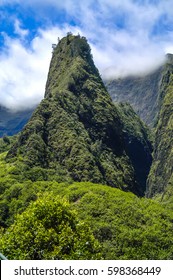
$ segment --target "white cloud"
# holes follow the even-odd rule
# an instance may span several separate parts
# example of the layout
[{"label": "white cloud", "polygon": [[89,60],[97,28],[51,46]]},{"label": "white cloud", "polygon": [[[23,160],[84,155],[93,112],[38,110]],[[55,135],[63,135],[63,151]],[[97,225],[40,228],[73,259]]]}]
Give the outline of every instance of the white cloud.
[{"label": "white cloud", "polygon": [[[51,4],[58,8],[62,8],[66,9],[67,13],[77,19],[84,34],[89,40],[90,44],[91,44],[95,62],[104,77],[115,76],[115,77],[131,75],[141,75],[153,70],[164,62],[164,56],[168,46],[173,45],[173,30],[170,25],[169,30],[165,29],[163,32],[159,33],[159,30],[155,31],[156,27],[162,17],[165,17],[164,24],[169,25],[169,21],[173,24],[173,17],[172,0],[162,1],[153,1],[115,0],[81,1],[69,0],[59,1],[51,0]],[[124,28],[120,28],[123,20]],[[118,25],[116,21],[120,21]],[[45,6],[47,1],[45,1]]]},{"label": "white cloud", "polygon": [[170,45],[166,46],[165,51],[165,53],[169,53],[173,54],[173,43],[172,45],[168,46]]},{"label": "white cloud", "polygon": [[[44,82],[46,77],[44,68],[48,68],[48,63],[49,59],[47,56],[48,52],[41,48],[40,50],[33,40],[32,45],[32,51],[26,49],[22,44],[20,40],[16,40],[6,37],[6,53],[0,56],[1,65],[0,72],[0,93],[1,91],[0,102],[1,104],[11,109],[18,109],[31,107],[37,104],[43,95],[44,89]],[[40,37],[40,44],[45,43],[44,37]]]},{"label": "white cloud", "polygon": [[14,27],[15,31],[15,33],[21,37],[22,38],[26,37],[29,33],[29,30],[23,29],[21,26],[21,22],[17,19],[15,19]]}]

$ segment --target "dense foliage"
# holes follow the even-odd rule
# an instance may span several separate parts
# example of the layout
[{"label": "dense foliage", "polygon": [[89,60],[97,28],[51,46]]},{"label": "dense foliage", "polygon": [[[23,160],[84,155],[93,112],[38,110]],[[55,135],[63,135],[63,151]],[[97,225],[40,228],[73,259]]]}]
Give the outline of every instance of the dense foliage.
[{"label": "dense foliage", "polygon": [[[43,178],[42,169],[37,167],[35,174],[37,174],[37,180],[26,178],[27,171],[21,168],[23,163],[21,161],[17,172],[16,162],[5,163],[5,152],[1,156],[0,166],[1,170],[0,187],[1,192],[0,197],[0,225],[2,230],[1,242],[0,246],[2,253],[10,258],[45,258],[59,258],[50,245],[49,250],[38,256],[40,248],[43,246],[46,238],[50,241],[49,231],[44,230],[45,234],[39,231],[39,242],[36,236],[30,241],[34,245],[26,252],[21,245],[29,242],[27,238],[31,236],[30,231],[32,227],[35,232],[42,226],[36,222],[38,216],[32,215],[38,206],[43,202],[48,207],[49,211],[44,210],[44,217],[46,218],[49,212],[51,213],[49,206],[55,209],[50,205],[62,201],[69,201],[68,210],[73,212],[75,209],[74,222],[76,218],[79,223],[83,223],[84,229],[91,233],[99,243],[93,240],[93,244],[95,252],[95,258],[110,259],[172,259],[173,255],[173,217],[172,212],[173,206],[173,202],[170,197],[167,204],[168,197],[157,197],[158,202],[144,198],[140,199],[130,192],[126,193],[117,189],[106,186],[98,185],[90,183],[61,183],[51,180],[51,176],[46,182]],[[60,254],[61,258],[79,258],[73,250],[67,255]],[[18,250],[17,249],[15,236],[20,235],[23,227],[27,235],[23,234],[23,239],[19,238],[17,242]],[[85,250],[81,258],[91,258]],[[50,204],[46,204],[47,193],[51,193],[49,198]],[[30,178],[34,178],[35,176],[30,169]],[[27,215],[31,216],[32,219],[26,219]],[[19,173],[19,170],[25,174]],[[36,201],[33,205],[32,201]],[[100,254],[96,254],[99,250]],[[35,255],[32,254],[34,250]],[[28,220],[28,223],[24,221]],[[54,224],[52,226],[54,230]]]},{"label": "dense foliage", "polygon": [[98,242],[96,242],[88,227],[82,222],[78,221],[75,214],[69,209],[69,205],[67,203],[50,192],[49,194],[45,194],[35,202],[30,205],[25,212],[17,216],[15,223],[10,227],[2,237],[0,241],[0,247],[3,253],[10,259],[33,259],[37,260],[44,259],[94,259],[99,258],[99,254],[97,254],[99,247]]},{"label": "dense foliage", "polygon": [[1,138],[0,139],[0,153],[2,153],[9,150],[14,143],[17,139],[18,136],[16,135],[10,137],[5,135]]},{"label": "dense foliage", "polygon": [[173,225],[172,220],[173,216],[172,211],[167,211],[164,207],[153,201],[145,198],[140,199],[131,193],[125,193],[119,190],[110,188],[107,186],[92,185],[89,183],[83,183],[77,184],[75,183],[67,189],[63,189],[63,191],[72,203],[74,208],[78,210],[79,215],[82,219],[86,219],[92,229],[95,236],[100,242],[102,245],[102,253],[104,259],[173,259]]},{"label": "dense foliage", "polygon": [[[8,222],[12,226],[8,226],[1,235],[0,246],[3,254],[7,256],[11,259],[16,258],[22,259],[29,258],[44,259],[48,258],[75,259],[85,259],[89,258],[108,259],[173,259],[173,217],[172,210],[164,207],[159,203],[145,198],[139,198],[131,193],[127,193],[120,190],[105,186],[89,183],[74,183],[72,184],[52,182],[41,182],[24,182],[18,185],[11,186],[5,191],[3,196],[7,198],[6,203],[10,214],[13,219],[8,218]],[[59,214],[66,210],[68,215],[61,220],[63,224],[57,222]],[[74,244],[66,254],[66,247],[68,243],[68,235]],[[63,251],[60,251],[59,239],[64,240]],[[85,247],[88,238],[91,246]],[[82,226],[77,228],[73,227],[74,224]],[[77,234],[79,243],[75,243]],[[68,199],[69,203],[65,203]],[[26,244],[30,244],[29,248]]]}]

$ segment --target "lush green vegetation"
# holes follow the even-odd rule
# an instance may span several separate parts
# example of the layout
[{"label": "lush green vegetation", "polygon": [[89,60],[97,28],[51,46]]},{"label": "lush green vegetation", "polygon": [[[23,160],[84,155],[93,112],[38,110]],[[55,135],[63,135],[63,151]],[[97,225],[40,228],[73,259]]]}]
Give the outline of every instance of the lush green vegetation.
[{"label": "lush green vegetation", "polygon": [[1,238],[0,245],[2,252],[10,259],[62,259],[95,259],[99,258],[99,254],[97,254],[99,250],[99,244],[95,239],[87,225],[77,220],[75,213],[71,210],[67,202],[56,196],[54,196],[54,193],[49,192],[49,194],[45,194],[35,202],[31,203],[27,210],[20,215],[18,215],[14,223],[5,233]]},{"label": "lush green vegetation", "polygon": [[5,135],[1,138],[0,139],[0,153],[2,153],[9,150],[13,144],[14,144],[17,139],[18,136],[16,135],[10,137]]},{"label": "lush green vegetation", "polygon": [[[172,259],[173,255],[173,219],[171,195],[168,200],[168,193],[163,197],[157,197],[156,201],[144,198],[139,198],[130,192],[124,192],[120,190],[106,186],[84,182],[82,183],[76,183],[51,181],[51,177],[46,182],[43,178],[40,167],[36,169],[37,180],[26,178],[27,170],[21,168],[23,163],[18,161],[19,167],[16,173],[17,162],[12,162],[6,163],[5,158],[6,152],[1,155],[0,167],[1,169],[0,188],[1,192],[0,197],[0,220],[1,232],[0,251],[10,259],[45,258],[65,258],[69,259],[78,258],[79,247],[83,248],[81,254],[81,258],[91,258],[92,251],[92,258],[105,259]],[[60,252],[59,243],[55,242],[55,246],[51,245],[47,246],[50,241],[50,233],[54,232],[55,241],[61,237],[57,234],[57,230],[54,213],[58,215],[56,211],[58,205],[64,209],[64,205],[68,212],[74,219],[74,224],[82,224],[82,232],[87,231],[93,243],[88,249],[81,246],[85,243],[79,243],[72,247],[67,255],[64,250]],[[42,211],[43,219],[38,221],[37,208],[42,209],[44,203],[45,207]],[[50,229],[45,226],[44,221],[49,220],[51,215],[54,219],[51,225]],[[74,231],[72,233],[72,239],[81,234]],[[62,232],[65,241],[69,232]],[[33,244],[30,249],[24,245],[28,243]],[[33,235],[32,229],[40,234]],[[32,177],[30,178],[35,178],[34,172]],[[22,229],[25,229],[25,235]],[[32,175],[31,169],[29,174]]]},{"label": "lush green vegetation", "polygon": [[[158,202],[143,198],[139,198],[131,193],[127,193],[120,190],[105,186],[89,183],[74,183],[72,184],[52,182],[43,182],[24,182],[10,187],[3,193],[3,197],[7,199],[5,204],[8,208],[8,212],[13,219],[7,218],[8,227],[2,231],[1,236],[0,246],[2,253],[12,259],[25,259],[29,258],[44,259],[48,258],[52,259],[85,259],[89,258],[108,259],[172,259],[173,255],[173,217],[172,210],[165,208]],[[63,211],[68,211],[58,223],[60,212],[62,216]],[[62,243],[62,252],[59,244],[60,240],[64,240]],[[70,243],[70,250],[66,247]],[[79,240],[76,244],[74,240]],[[86,242],[89,247],[85,246]]]}]

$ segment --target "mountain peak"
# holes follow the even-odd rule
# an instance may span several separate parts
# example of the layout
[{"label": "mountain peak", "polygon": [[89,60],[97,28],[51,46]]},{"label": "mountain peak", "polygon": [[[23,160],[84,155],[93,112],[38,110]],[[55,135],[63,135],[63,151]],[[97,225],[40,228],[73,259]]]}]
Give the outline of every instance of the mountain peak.
[{"label": "mountain peak", "polygon": [[[53,53],[51,61],[47,84],[46,83],[46,88],[45,97],[50,96],[50,91],[52,94],[52,88],[56,88],[56,91],[69,90],[76,93],[78,92],[76,85],[75,87],[76,82],[83,81],[87,80],[87,79],[90,74],[94,76],[100,76],[98,71],[94,64],[92,56],[90,47],[85,37],[81,37],[80,35],[72,35],[70,32],[66,37],[62,38],[53,50]],[[104,86],[102,81],[100,77],[100,83]]]},{"label": "mountain peak", "polygon": [[87,40],[83,35],[82,37],[79,35],[73,35],[73,34],[69,32],[66,37],[64,37],[60,40],[57,46],[54,50],[55,52],[58,51],[63,52],[67,59],[67,56],[74,57],[80,56],[84,58],[88,58],[90,56],[91,52],[91,50],[89,44],[88,45]]}]

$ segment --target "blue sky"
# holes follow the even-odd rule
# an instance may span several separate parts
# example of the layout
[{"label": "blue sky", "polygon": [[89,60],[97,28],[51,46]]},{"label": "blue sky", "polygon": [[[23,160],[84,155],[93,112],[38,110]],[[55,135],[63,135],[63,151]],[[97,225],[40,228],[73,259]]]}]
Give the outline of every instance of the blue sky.
[{"label": "blue sky", "polygon": [[173,52],[173,0],[90,0],[86,1],[70,0],[0,0],[0,104],[11,109],[24,109],[37,105],[44,95],[45,86],[51,55],[51,43],[57,43],[57,37],[63,38],[69,30],[75,34],[79,33],[87,37],[91,47],[95,63],[104,78],[123,77],[129,75],[141,75],[153,70],[164,62],[165,53],[169,52]]}]

